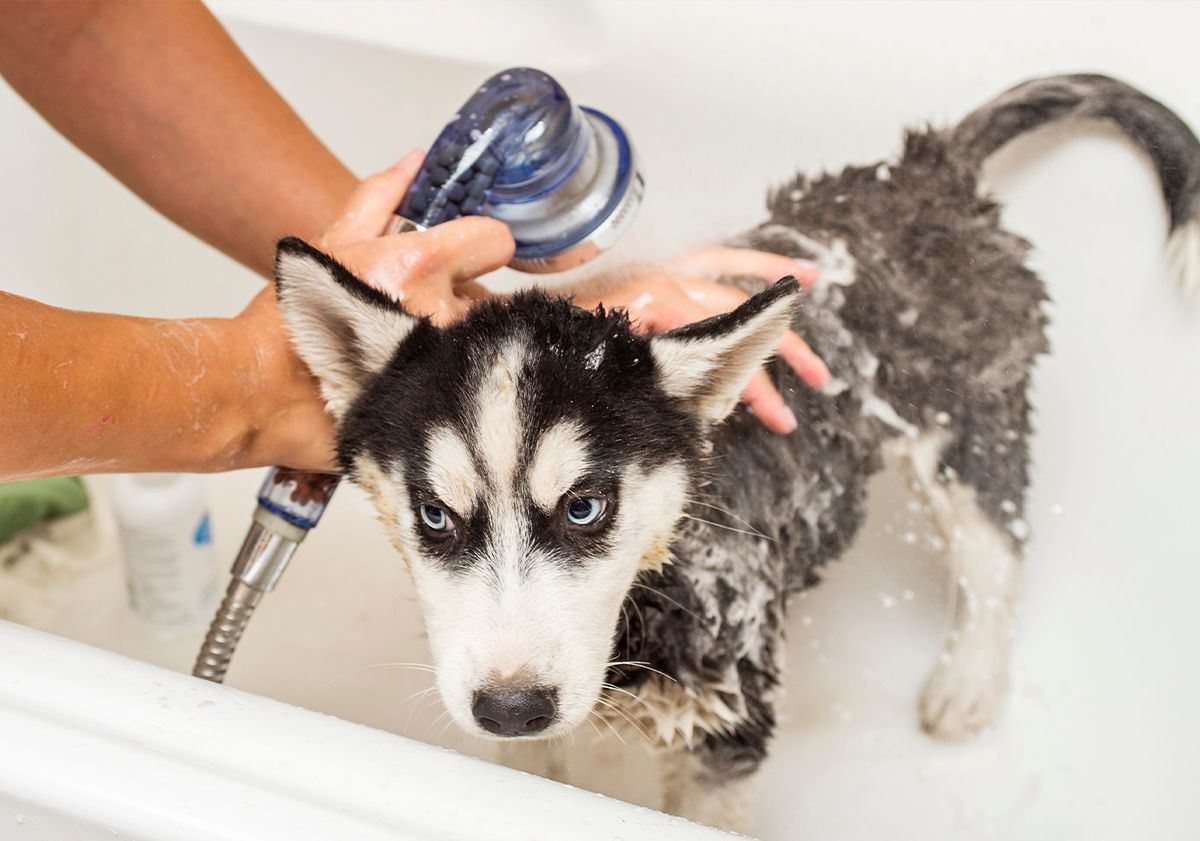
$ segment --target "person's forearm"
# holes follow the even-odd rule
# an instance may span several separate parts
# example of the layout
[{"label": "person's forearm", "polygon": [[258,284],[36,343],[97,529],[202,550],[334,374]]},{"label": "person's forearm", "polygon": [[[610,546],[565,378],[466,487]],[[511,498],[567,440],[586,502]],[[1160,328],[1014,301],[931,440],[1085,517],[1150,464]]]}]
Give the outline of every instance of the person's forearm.
[{"label": "person's forearm", "polygon": [[0,481],[52,475],[123,471],[220,470],[252,464],[259,420],[255,415],[265,383],[259,358],[233,328],[237,320],[217,319],[166,321],[62,310],[0,292]]},{"label": "person's forearm", "polygon": [[0,74],[53,126],[156,209],[186,229],[264,276],[270,275],[275,241],[288,234],[313,239],[334,220],[355,186],[355,177],[314,135],[250,63],[203,4],[186,0],[87,0],[83,2],[32,2],[0,0]]}]

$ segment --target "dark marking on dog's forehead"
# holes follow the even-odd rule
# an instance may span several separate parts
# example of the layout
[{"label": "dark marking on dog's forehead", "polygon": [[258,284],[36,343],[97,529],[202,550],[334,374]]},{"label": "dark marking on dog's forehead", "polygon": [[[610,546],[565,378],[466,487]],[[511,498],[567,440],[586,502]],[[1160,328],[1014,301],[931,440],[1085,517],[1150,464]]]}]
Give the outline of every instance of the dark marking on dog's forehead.
[{"label": "dark marking on dog's forehead", "polygon": [[562,421],[578,423],[592,464],[616,473],[632,461],[651,468],[671,458],[694,459],[700,436],[696,420],[660,389],[648,339],[633,333],[624,312],[586,311],[538,292],[525,292],[507,301],[481,302],[461,322],[441,330],[423,321],[396,350],[387,367],[364,388],[339,429],[339,457],[345,469],[352,469],[354,456],[363,452],[382,465],[401,464],[409,477],[426,473],[429,433],[440,426],[454,429],[470,448],[475,449],[481,389],[488,387],[490,373],[507,348],[517,345],[522,368],[514,372],[520,435],[516,465],[523,475],[543,434]]}]

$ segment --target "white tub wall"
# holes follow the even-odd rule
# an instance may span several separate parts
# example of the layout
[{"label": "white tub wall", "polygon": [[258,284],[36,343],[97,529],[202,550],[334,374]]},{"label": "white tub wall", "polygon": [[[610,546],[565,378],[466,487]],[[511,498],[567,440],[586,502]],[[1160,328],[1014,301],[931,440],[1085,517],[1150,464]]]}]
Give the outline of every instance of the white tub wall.
[{"label": "white tub wall", "polygon": [[619,838],[671,838],[716,841],[729,835],[428,746],[160,669],[0,621],[0,735],[6,750],[0,766],[0,839],[130,839],[134,841],[243,841],[267,838],[374,841],[549,841],[566,837],[584,841]]},{"label": "white tub wall", "polygon": [[[1193,716],[1200,690],[1184,644],[1200,631],[1191,602],[1200,582],[1194,550],[1200,536],[1191,508],[1200,460],[1198,395],[1184,386],[1200,375],[1200,332],[1169,293],[1160,255],[1165,217],[1150,168],[1126,145],[1104,131],[1023,141],[998,157],[987,173],[1007,204],[1005,222],[1037,244],[1034,260],[1059,304],[1052,336],[1056,352],[1038,368],[1034,485],[1028,511],[1033,530],[1011,701],[999,730],[974,744],[953,748],[932,743],[915,730],[915,694],[939,643],[941,593],[926,555],[897,538],[911,526],[897,483],[878,483],[883,504],[854,552],[796,612],[790,632],[793,674],[775,759],[767,766],[755,832],[763,838],[874,838],[887,831],[932,838],[1116,838],[1150,830],[1176,838],[1200,825],[1189,782],[1196,778],[1200,732]],[[584,23],[537,42],[495,36],[500,27],[474,4],[218,4],[253,59],[336,151],[361,172],[384,166],[410,146],[424,144],[481,76],[504,64],[543,64],[583,101],[609,110],[629,126],[646,162],[650,190],[643,220],[676,244],[730,231],[759,217],[763,188],[790,171],[875,159],[897,149],[900,125],[955,118],[1015,81],[1046,72],[1100,69],[1136,82],[1200,127],[1200,91],[1194,85],[1193,45],[1200,18],[1195,4],[1086,4],[600,4],[571,7]],[[427,684],[422,674],[397,668],[357,669],[372,662],[428,662],[404,579],[357,493],[345,491],[252,627],[230,677],[234,685],[423,738],[463,743],[431,701],[411,715],[404,698]],[[234,312],[256,283],[148,212],[2,93],[0,131],[16,185],[0,213],[17,279],[4,287],[78,306],[170,315]],[[192,641],[157,647],[121,624],[119,576],[109,576],[72,611],[73,634],[184,667]],[[256,476],[239,474],[212,480],[219,547],[230,558],[245,524]],[[652,803],[648,772],[628,776],[590,769],[584,783]],[[453,33],[453,46],[404,54],[381,48],[440,28]],[[346,25],[374,33],[370,47],[330,39]],[[518,30],[538,6],[494,4]],[[318,36],[273,30],[297,16]],[[909,587],[915,598],[882,606]],[[436,18],[459,11],[452,27]]]}]

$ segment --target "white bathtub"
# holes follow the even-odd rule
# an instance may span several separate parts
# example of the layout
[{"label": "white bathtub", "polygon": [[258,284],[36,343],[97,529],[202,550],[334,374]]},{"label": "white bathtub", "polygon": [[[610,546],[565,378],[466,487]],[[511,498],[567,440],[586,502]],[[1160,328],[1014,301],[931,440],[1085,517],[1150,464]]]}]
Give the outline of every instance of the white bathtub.
[{"label": "white bathtub", "polygon": [[[936,745],[917,731],[914,700],[946,623],[935,563],[902,535],[926,531],[906,510],[904,488],[887,476],[872,488],[878,504],[857,547],[793,613],[789,698],[752,829],[762,839],[916,837],[932,839],[1181,837],[1200,828],[1193,781],[1200,775],[1200,684],[1190,643],[1200,635],[1200,520],[1195,515],[1200,456],[1200,314],[1185,312],[1170,290],[1160,253],[1165,217],[1150,168],[1111,131],[1041,134],[1016,144],[993,161],[987,178],[1007,204],[1006,223],[1035,242],[1034,262],[1057,300],[1053,353],[1036,374],[1035,471],[1028,516],[1032,529],[1009,707],[997,728],[967,746]],[[365,173],[428,141],[473,85],[499,66],[532,63],[553,72],[580,101],[606,108],[629,126],[645,162],[650,193],[640,222],[677,247],[721,237],[758,218],[764,188],[793,171],[877,159],[897,150],[901,125],[954,119],[1009,84],[1036,74],[1092,68],[1123,77],[1155,94],[1200,128],[1200,98],[1192,57],[1200,13],[1195,5],[447,4],[221,2],[217,7],[244,48],[321,136],[354,167]],[[702,830],[417,745],[384,731],[486,757],[490,748],[449,728],[433,695],[404,700],[430,685],[424,672],[372,664],[429,661],[408,583],[356,491],[345,489],[250,626],[224,689],[8,625],[0,631],[0,838],[253,838],[602,838],[701,837]],[[67,306],[169,316],[235,313],[259,282],[149,212],[43,125],[8,89],[0,90],[0,228],[6,261],[0,287]],[[146,634],[127,616],[117,564],[104,563],[64,588],[57,613],[44,622],[55,633],[177,671],[187,671],[202,631],[168,641]],[[639,804],[656,805],[652,765],[636,750],[630,760],[581,732],[571,766],[579,784]],[[221,557],[230,560],[244,531],[258,473],[207,478]],[[514,799],[531,804],[524,826],[494,827]]]}]

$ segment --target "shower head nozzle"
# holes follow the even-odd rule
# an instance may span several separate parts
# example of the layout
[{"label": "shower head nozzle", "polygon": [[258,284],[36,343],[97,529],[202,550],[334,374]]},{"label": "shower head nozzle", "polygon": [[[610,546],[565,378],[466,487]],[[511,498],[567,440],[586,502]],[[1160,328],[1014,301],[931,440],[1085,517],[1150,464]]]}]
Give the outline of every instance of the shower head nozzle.
[{"label": "shower head nozzle", "polygon": [[578,266],[612,246],[633,220],[645,187],[632,145],[619,123],[597,110],[575,106],[560,85],[544,72],[520,67],[497,74],[487,80],[448,123],[431,148],[422,171],[397,211],[399,215],[425,228],[464,215],[488,215],[508,224],[517,243],[512,267],[529,272],[554,272]]}]

